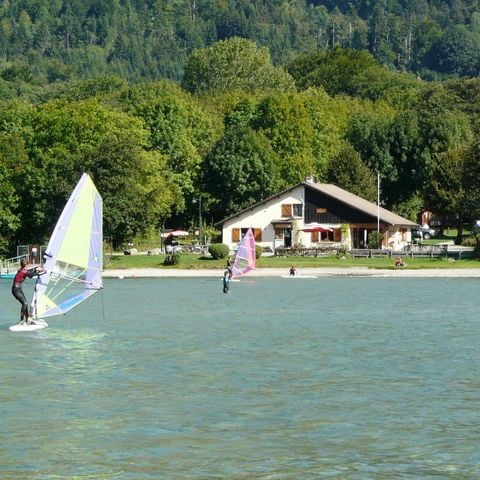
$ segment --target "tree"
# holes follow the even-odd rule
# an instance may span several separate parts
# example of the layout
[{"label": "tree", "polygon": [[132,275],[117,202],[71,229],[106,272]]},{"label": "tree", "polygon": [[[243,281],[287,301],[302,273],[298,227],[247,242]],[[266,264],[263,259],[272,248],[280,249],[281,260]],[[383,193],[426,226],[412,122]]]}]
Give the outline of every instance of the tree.
[{"label": "tree", "polygon": [[457,243],[460,243],[464,221],[468,215],[466,201],[468,197],[464,181],[466,177],[465,166],[465,159],[468,151],[464,148],[449,149],[448,151],[438,156],[437,161],[431,167],[429,174],[429,187],[426,191],[425,198],[426,196],[427,206],[444,218],[449,217],[455,218],[457,225]]},{"label": "tree", "polygon": [[377,197],[377,192],[376,177],[363,162],[359,154],[354,150],[352,146],[347,144],[330,161],[327,171],[327,181],[336,185],[369,201],[375,202]]},{"label": "tree", "polygon": [[442,73],[451,74],[456,74],[464,76],[478,76],[480,69],[480,35],[469,31],[463,26],[455,26],[446,30],[442,37],[434,41],[427,57],[428,61],[427,65],[432,69]]},{"label": "tree", "polygon": [[10,253],[14,243],[12,240],[16,237],[17,231],[20,226],[22,218],[21,211],[19,211],[19,194],[17,188],[24,180],[23,175],[27,162],[27,158],[22,139],[17,135],[12,135],[1,132],[0,135],[0,255],[4,255]]},{"label": "tree", "polygon": [[279,161],[268,140],[261,132],[256,132],[249,127],[229,128],[223,137],[215,146],[210,154],[206,157],[204,168],[204,189],[216,199],[209,208],[211,212],[218,220],[225,217],[262,200],[276,192],[279,184],[276,166]]},{"label": "tree", "polygon": [[261,132],[268,138],[273,149],[279,158],[278,169],[282,188],[304,180],[306,176],[316,173],[312,148],[314,133],[310,117],[302,96],[293,94],[269,95],[259,104],[257,117],[253,124],[253,128]]},{"label": "tree", "polygon": [[239,89],[247,92],[264,91],[288,91],[294,88],[293,79],[282,68],[273,66],[267,48],[258,48],[255,42],[237,37],[218,42],[210,47],[194,51],[187,60],[182,85],[186,90],[195,93],[203,93],[211,91],[224,92]]},{"label": "tree", "polygon": [[176,174],[177,181],[185,195],[191,195],[197,186],[204,156],[210,151],[218,134],[214,118],[193,99],[170,81],[133,86],[121,93],[120,101],[124,109],[144,121],[150,133],[149,142],[152,148],[165,155],[168,163],[169,169]]},{"label": "tree", "polygon": [[181,200],[180,191],[166,165],[166,159],[156,151],[146,152],[137,138],[125,133],[118,135],[109,135],[103,138],[96,148],[82,159],[82,163],[87,166],[92,173],[97,187],[104,200],[104,234],[106,239],[111,240],[115,249],[130,240],[135,236],[144,234],[152,229],[157,231],[164,220],[171,215],[174,205]]}]

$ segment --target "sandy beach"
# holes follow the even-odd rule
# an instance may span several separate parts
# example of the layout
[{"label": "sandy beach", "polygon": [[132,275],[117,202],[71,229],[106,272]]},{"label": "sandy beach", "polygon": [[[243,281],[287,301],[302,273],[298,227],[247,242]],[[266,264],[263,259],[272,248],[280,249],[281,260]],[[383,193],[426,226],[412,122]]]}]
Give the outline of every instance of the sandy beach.
[{"label": "sandy beach", "polygon": [[[304,268],[298,271],[299,276],[306,275],[319,277],[338,276],[358,276],[381,277],[424,277],[429,278],[438,277],[453,278],[451,277],[475,278],[480,277],[480,269],[407,269],[374,269],[366,267],[332,268]],[[118,269],[104,270],[103,277],[108,278],[176,277],[222,277],[224,271],[220,269],[205,269],[199,270],[140,268],[138,269]],[[288,269],[282,268],[259,268],[249,273],[248,276],[253,277],[280,277],[288,274]]]}]

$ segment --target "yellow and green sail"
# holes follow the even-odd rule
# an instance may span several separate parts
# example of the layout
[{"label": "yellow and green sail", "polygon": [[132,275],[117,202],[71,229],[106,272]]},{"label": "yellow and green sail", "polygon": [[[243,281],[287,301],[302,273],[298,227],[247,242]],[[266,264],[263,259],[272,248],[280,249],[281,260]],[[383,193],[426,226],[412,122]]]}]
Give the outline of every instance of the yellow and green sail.
[{"label": "yellow and green sail", "polygon": [[102,288],[102,268],[103,264],[102,253],[103,244],[102,225],[102,199],[89,175],[84,173],[72,193],[55,227],[46,250],[44,266],[46,273],[39,277],[32,303],[32,310],[35,317],[43,318],[64,314]]}]

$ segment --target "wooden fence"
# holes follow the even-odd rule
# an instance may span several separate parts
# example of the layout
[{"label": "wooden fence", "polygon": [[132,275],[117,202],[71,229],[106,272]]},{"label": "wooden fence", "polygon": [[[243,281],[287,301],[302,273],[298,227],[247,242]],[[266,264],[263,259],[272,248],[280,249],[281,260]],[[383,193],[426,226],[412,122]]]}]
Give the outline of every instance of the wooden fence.
[{"label": "wooden fence", "polygon": [[[368,258],[383,257],[393,258],[399,256],[413,258],[429,258],[444,257],[461,259],[462,258],[473,258],[473,248],[463,248],[450,245],[411,245],[403,250],[361,249],[352,249],[346,252],[353,257],[364,257]],[[301,247],[281,248],[277,248],[274,253],[275,256],[311,256],[315,257],[332,255],[336,255],[341,251],[340,246],[336,245],[308,248]]]}]

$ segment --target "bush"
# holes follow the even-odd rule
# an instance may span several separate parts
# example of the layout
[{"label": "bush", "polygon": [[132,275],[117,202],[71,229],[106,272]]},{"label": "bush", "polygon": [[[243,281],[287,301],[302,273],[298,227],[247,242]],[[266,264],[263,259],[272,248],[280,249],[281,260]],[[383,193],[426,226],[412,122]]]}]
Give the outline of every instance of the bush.
[{"label": "bush", "polygon": [[376,231],[373,231],[369,233],[368,238],[368,248],[372,249],[376,249],[380,248],[382,239],[382,235],[381,233]]},{"label": "bush", "polygon": [[218,243],[214,244],[210,244],[208,250],[213,259],[220,259],[227,258],[229,254],[229,247],[225,244],[221,243]]},{"label": "bush", "polygon": [[477,238],[474,236],[470,236],[462,238],[462,243],[461,241],[462,246],[475,247],[477,246]]},{"label": "bush", "polygon": [[255,255],[256,259],[257,259],[261,256],[263,252],[263,248],[259,245],[255,244]]},{"label": "bush", "polygon": [[175,253],[166,255],[165,259],[164,260],[163,265],[167,266],[172,265],[178,265],[181,261],[181,253],[179,252]]},{"label": "bush", "polygon": [[479,259],[480,259],[480,242],[477,242],[475,246],[473,254],[474,258]]}]

